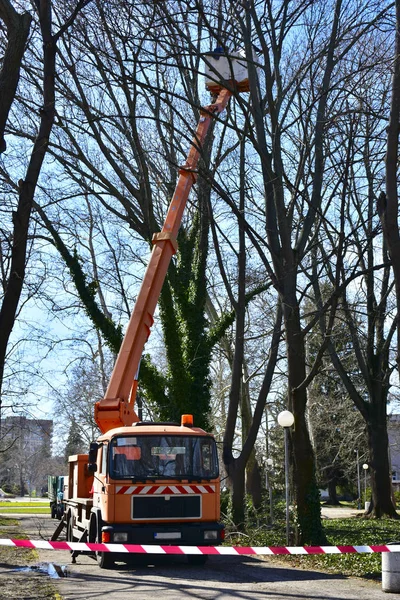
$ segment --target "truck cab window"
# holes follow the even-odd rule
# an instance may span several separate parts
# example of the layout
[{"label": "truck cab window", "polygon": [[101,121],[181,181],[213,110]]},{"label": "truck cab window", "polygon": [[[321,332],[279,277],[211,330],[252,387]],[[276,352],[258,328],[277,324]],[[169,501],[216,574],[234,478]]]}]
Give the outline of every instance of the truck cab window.
[{"label": "truck cab window", "polygon": [[[101,470],[102,475],[107,473],[107,444],[103,444],[99,449],[100,456],[99,457],[99,463]],[[100,458],[101,455],[101,460]]]},{"label": "truck cab window", "polygon": [[166,478],[191,480],[192,479],[212,479],[218,477],[218,464],[216,446],[214,439],[210,437],[192,436],[171,436],[148,435],[144,436],[133,436],[117,437],[112,440],[110,450],[110,474],[113,479],[149,479]]}]

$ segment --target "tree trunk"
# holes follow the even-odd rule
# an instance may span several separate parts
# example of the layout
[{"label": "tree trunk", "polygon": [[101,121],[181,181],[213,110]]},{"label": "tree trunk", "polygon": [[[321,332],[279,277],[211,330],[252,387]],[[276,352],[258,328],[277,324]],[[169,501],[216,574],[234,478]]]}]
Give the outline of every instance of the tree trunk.
[{"label": "tree trunk", "polygon": [[322,527],[320,501],[315,475],[314,455],[306,422],[306,408],[307,396],[306,389],[299,387],[306,378],[306,356],[303,336],[301,331],[300,314],[295,294],[293,282],[288,282],[292,284],[285,289],[289,290],[282,299],[286,334],[288,370],[289,407],[293,412],[295,419],[293,431],[291,431],[291,442],[294,471],[294,482],[300,538],[300,543],[304,544],[319,545],[327,541]]},{"label": "tree trunk", "polygon": [[[262,505],[262,489],[261,474],[254,447],[253,447],[246,465],[246,492],[251,496],[253,505],[257,511]],[[245,377],[245,381],[242,382],[241,412],[242,416],[242,441],[247,440],[251,426],[252,419],[248,378],[247,366],[245,363],[243,366]]]},{"label": "tree trunk", "polygon": [[388,439],[386,414],[380,414],[384,411],[375,411],[367,423],[370,453],[370,463],[369,461],[372,493],[372,502],[368,516],[377,518],[381,518],[384,515],[398,519],[400,518],[396,511],[392,498],[391,469],[388,453]]},{"label": "tree trunk", "polygon": [[[386,172],[386,194],[381,192],[377,205],[383,231],[388,247],[391,259],[395,283],[397,310],[398,317],[400,312],[400,236],[398,214],[399,203],[398,198],[398,164],[399,142],[400,102],[400,0],[396,0],[396,22],[395,55],[393,70],[391,105],[387,135]],[[397,367],[400,374],[400,319],[398,318],[397,327]]]},{"label": "tree trunk", "polygon": [[248,494],[250,494],[254,508],[257,510],[261,507],[262,503],[262,483],[260,467],[256,458],[254,450],[253,450],[250,457],[246,467],[246,490]]},{"label": "tree trunk", "polygon": [[229,473],[229,477],[232,487],[232,515],[233,521],[237,529],[240,531],[244,529],[245,521],[244,501],[245,491],[245,464],[239,460],[235,460],[230,464]]},{"label": "tree trunk", "polygon": [[337,494],[336,480],[335,478],[331,478],[328,483],[329,503],[330,504],[336,506],[338,506],[340,503],[338,499]]}]

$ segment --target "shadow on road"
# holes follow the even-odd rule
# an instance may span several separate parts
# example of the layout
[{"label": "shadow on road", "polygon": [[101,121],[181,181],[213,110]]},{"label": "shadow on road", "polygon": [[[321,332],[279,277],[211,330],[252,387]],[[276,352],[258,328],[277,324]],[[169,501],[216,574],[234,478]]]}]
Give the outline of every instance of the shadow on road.
[{"label": "shadow on road", "polygon": [[[179,581],[209,581],[222,580],[228,583],[269,582],[286,582],[328,580],[343,580],[347,577],[336,574],[328,574],[314,571],[273,565],[273,560],[267,562],[262,560],[244,556],[240,557],[212,556],[204,566],[196,566],[188,564],[186,557],[164,556],[134,555],[128,563],[117,562],[113,570],[121,575],[125,573],[139,577],[155,575]],[[101,570],[93,559],[94,577],[103,577],[111,576],[111,571]],[[79,573],[73,573],[71,577],[79,577]]]},{"label": "shadow on road", "polygon": [[[241,600],[250,598],[254,599],[277,600],[336,600],[360,600],[361,596],[351,593],[345,596],[335,593],[335,581],[345,581],[346,577],[273,565],[272,561],[265,562],[251,557],[211,557],[205,566],[197,567],[187,564],[185,557],[136,556],[130,564],[117,563],[114,571],[101,570],[93,560],[93,571],[89,573],[86,565],[85,573],[73,572],[69,581],[75,589],[72,597],[76,600],[88,600],[98,598],[99,589],[112,585],[114,593],[118,592],[122,599],[128,592],[138,598],[151,598],[162,600],[173,598],[204,599],[225,599]],[[321,582],[308,589],[305,582]],[[85,593],[80,587],[85,582]],[[328,588],[331,594],[325,593]]]},{"label": "shadow on road", "polygon": [[117,570],[124,571],[137,572],[138,575],[151,569],[156,569],[159,575],[172,576],[177,579],[196,581],[200,578],[204,581],[215,579],[216,573],[227,582],[246,583],[250,581],[308,581],[344,579],[344,576],[336,574],[328,574],[307,570],[278,566],[274,564],[273,559],[269,562],[245,556],[240,557],[212,556],[204,566],[195,566],[188,564],[186,557],[173,557],[157,556],[153,557],[137,555],[127,564],[117,564]]}]

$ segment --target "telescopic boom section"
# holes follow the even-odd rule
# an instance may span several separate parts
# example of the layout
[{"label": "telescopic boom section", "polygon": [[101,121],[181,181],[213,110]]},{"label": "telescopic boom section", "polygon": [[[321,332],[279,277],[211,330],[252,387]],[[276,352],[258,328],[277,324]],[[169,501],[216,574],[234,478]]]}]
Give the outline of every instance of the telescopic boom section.
[{"label": "telescopic boom section", "polygon": [[153,251],[118,355],[104,399],[95,404],[95,420],[103,434],[115,427],[128,426],[139,420],[134,410],[137,382],[137,375],[143,350],[150,333],[154,313],[172,256],[177,250],[177,243],[176,239],[190,191],[197,177],[196,169],[206,135],[212,120],[224,110],[233,93],[223,87],[214,103],[202,109],[196,133],[185,164],[180,168],[178,182],[161,232],[153,236]]}]

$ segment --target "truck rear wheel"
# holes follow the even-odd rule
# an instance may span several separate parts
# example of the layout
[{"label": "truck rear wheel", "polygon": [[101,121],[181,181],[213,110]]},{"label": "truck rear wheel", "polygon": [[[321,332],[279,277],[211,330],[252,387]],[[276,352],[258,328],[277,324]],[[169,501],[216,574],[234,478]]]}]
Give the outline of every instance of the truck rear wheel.
[{"label": "truck rear wheel", "polygon": [[78,539],[74,534],[73,532],[74,518],[73,514],[71,510],[68,510],[65,521],[66,523],[66,540],[70,542],[74,542],[78,541]]},{"label": "truck rear wheel", "polygon": [[73,532],[73,528],[72,519],[70,516],[67,521],[67,530],[66,537],[68,542],[73,542],[77,540],[75,538],[74,540]]}]

